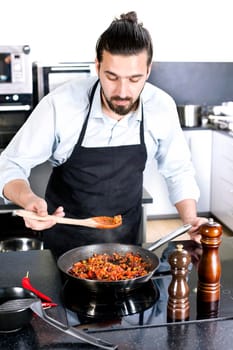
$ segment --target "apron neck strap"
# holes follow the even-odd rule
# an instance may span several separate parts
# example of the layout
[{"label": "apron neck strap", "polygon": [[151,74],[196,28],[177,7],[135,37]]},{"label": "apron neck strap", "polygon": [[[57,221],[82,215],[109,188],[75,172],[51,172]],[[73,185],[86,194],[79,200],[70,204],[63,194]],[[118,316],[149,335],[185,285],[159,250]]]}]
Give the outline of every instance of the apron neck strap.
[{"label": "apron neck strap", "polygon": [[140,129],[140,140],[142,145],[144,145],[145,141],[144,140],[144,115],[143,102],[141,105],[141,116],[142,120],[141,118]]},{"label": "apron neck strap", "polygon": [[80,134],[77,144],[80,145],[81,145],[85,134],[88,122],[88,121],[90,114],[92,106],[92,104],[94,96],[97,86],[99,82],[99,78],[95,83],[93,87],[92,88],[89,99],[89,107],[88,112],[86,117],[81,131]]},{"label": "apron neck strap", "polygon": [[[93,98],[99,82],[99,79],[98,79],[92,88],[89,99],[89,107],[88,112],[83,125],[77,144],[80,146],[82,143],[86,130],[92,106]],[[143,144],[144,144],[144,117],[143,102],[141,105],[141,111],[142,117],[140,125],[140,143]]]}]

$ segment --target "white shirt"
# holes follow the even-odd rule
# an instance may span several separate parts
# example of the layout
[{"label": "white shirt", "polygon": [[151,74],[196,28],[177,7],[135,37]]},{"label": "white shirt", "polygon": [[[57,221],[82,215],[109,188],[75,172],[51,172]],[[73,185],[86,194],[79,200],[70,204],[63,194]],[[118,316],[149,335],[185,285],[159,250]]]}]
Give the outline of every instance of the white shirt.
[{"label": "white shirt", "polygon": [[[144,132],[147,151],[147,163],[155,158],[160,172],[165,177],[170,195],[170,199],[173,204],[188,198],[199,199],[199,190],[196,183],[189,150],[184,135],[180,126],[175,103],[169,95],[160,89],[150,84],[146,83],[141,95],[139,107],[137,111],[126,116],[121,120],[117,121],[104,115],[101,108],[100,89],[100,83],[95,93],[88,125],[82,145],[88,147],[103,147],[134,144],[138,144],[140,140],[141,103],[143,104],[144,116]],[[33,167],[48,160],[55,166],[64,163],[71,154],[79,136],[83,123],[88,111],[90,91],[97,77],[92,77],[82,81],[78,80],[73,80],[59,87],[44,97],[32,112],[30,116],[2,153],[0,157],[0,195],[4,198],[2,193],[4,185],[8,182],[15,179],[22,179],[27,180]]]}]

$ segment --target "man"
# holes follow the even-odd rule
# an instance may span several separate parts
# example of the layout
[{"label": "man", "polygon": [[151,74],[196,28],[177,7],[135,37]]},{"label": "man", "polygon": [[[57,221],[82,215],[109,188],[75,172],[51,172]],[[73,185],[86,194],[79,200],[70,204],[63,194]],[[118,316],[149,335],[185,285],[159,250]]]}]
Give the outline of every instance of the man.
[{"label": "man", "polygon": [[[135,12],[130,12],[113,21],[109,27],[100,37],[96,46],[96,67],[98,79],[93,77],[83,81],[72,81],[53,91],[40,102],[24,125],[2,154],[0,160],[0,191],[3,197],[28,210],[32,210],[41,216],[46,216],[48,212],[58,216],[76,217],[80,218],[103,215],[112,216],[120,213],[123,218],[123,225],[117,229],[105,231],[89,228],[55,225],[55,220],[42,221],[25,219],[25,225],[35,230],[43,230],[44,248],[50,248],[56,256],[76,246],[101,242],[114,242],[138,244],[138,233],[141,216],[141,207],[143,172],[147,159],[156,158],[161,172],[166,178],[171,197],[184,223],[193,224],[190,234],[195,240],[198,228],[206,219],[197,217],[196,204],[199,193],[194,177],[189,151],[179,124],[175,103],[166,93],[146,82],[150,73],[153,53],[152,42],[149,32],[139,23]],[[47,188],[45,200],[33,193],[27,180],[31,168],[49,159],[54,166]]]}]

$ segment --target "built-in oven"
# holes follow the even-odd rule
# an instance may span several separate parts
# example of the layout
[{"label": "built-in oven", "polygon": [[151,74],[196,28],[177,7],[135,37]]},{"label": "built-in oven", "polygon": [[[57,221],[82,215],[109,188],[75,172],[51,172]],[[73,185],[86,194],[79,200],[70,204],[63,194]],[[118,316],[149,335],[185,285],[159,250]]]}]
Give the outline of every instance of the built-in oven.
[{"label": "built-in oven", "polygon": [[29,45],[9,45],[1,46],[0,44],[0,149],[4,149],[27,118],[33,107],[33,93],[32,70],[32,64],[30,54],[30,49]]},{"label": "built-in oven", "polygon": [[49,63],[33,62],[33,81],[34,107],[41,99],[41,98],[47,94],[55,88],[69,80],[76,78],[85,78],[89,76],[96,75],[95,66],[94,62],[71,62],[48,64]]},{"label": "built-in oven", "polygon": [[27,111],[16,110],[14,111],[0,111],[0,149],[4,149],[8,144],[26,120],[31,110]]}]

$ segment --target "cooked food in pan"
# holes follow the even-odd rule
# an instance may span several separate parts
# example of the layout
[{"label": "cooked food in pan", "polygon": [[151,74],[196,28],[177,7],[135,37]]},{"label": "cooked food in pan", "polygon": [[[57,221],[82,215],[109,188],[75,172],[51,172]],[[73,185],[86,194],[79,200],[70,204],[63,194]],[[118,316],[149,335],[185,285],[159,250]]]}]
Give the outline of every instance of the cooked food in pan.
[{"label": "cooked food in pan", "polygon": [[94,254],[88,259],[79,261],[73,264],[73,265],[68,272],[76,277],[84,279],[98,280],[113,281],[130,279],[146,275],[148,272],[150,267],[148,263],[145,262],[139,254],[128,252],[124,254],[120,254],[116,252],[112,254]]}]

